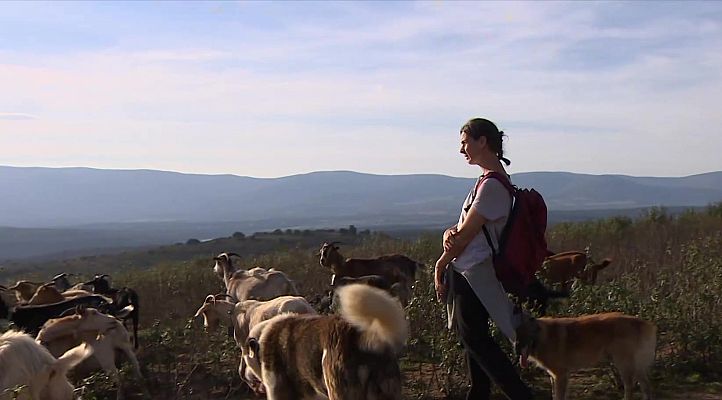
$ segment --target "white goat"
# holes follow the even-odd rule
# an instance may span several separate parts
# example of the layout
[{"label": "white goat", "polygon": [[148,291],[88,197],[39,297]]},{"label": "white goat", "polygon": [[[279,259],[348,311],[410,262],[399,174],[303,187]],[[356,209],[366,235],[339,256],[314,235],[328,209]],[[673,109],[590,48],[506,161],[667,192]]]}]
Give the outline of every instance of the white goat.
[{"label": "white goat", "polygon": [[[0,399],[4,400],[13,398],[39,400],[71,400],[73,396],[73,387],[67,378],[67,372],[92,353],[91,347],[84,343],[69,350],[57,359],[45,348],[37,343],[27,334],[15,331],[8,331],[0,336]],[[15,392],[16,388],[20,388],[17,397]]]},{"label": "white goat", "polygon": [[235,253],[222,253],[215,258],[214,272],[220,276],[223,280],[228,294],[238,301],[243,301],[249,299],[264,300],[268,300],[285,295],[298,295],[298,291],[292,281],[283,272],[272,269],[268,270],[261,268],[254,268],[249,271],[238,269],[232,264],[231,257],[234,256],[241,257]]},{"label": "white goat", "polygon": [[[101,313],[94,309],[85,309],[83,310],[76,310],[76,314],[48,321],[39,333],[36,340],[46,346],[52,354],[62,353],[66,349],[72,347],[79,341],[95,338],[93,357],[77,368],[79,377],[98,370],[102,369],[114,379],[117,385],[117,399],[123,399],[122,381],[116,365],[116,351],[124,354],[130,362],[135,376],[142,380],[139,364],[134,352],[129,333],[118,319]],[[125,309],[126,313],[131,311]],[[143,386],[144,391],[148,390]]]},{"label": "white goat", "polygon": [[[229,295],[209,295],[194,316],[197,317],[202,315],[204,319],[204,327],[208,330],[215,330],[222,320],[232,326],[236,343],[241,350],[244,358],[247,351],[245,344],[251,329],[256,325],[277,315],[285,313],[304,314],[316,314],[316,310],[301,296],[281,296],[268,301],[248,300],[234,304],[228,301],[219,299],[219,297]],[[263,389],[259,379],[253,379],[253,375],[250,375],[242,358],[239,368],[239,376],[246,381],[252,389],[258,393]]]}]

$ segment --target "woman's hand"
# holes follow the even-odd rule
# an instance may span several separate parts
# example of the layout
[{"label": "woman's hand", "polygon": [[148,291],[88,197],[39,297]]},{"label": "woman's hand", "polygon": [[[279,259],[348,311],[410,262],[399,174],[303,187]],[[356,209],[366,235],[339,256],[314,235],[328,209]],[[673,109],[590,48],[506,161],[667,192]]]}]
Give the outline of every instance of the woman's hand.
[{"label": "woman's hand", "polygon": [[448,264],[441,265],[437,260],[435,267],[434,283],[437,296],[437,301],[441,302],[445,301],[447,295],[448,289],[448,282],[444,282],[444,276],[446,273],[446,268],[448,268]]},{"label": "woman's hand", "polygon": [[458,232],[456,228],[457,227],[453,227],[448,229],[444,232],[443,239],[443,247],[444,251],[449,251],[450,249],[453,245],[455,240],[454,235]]}]

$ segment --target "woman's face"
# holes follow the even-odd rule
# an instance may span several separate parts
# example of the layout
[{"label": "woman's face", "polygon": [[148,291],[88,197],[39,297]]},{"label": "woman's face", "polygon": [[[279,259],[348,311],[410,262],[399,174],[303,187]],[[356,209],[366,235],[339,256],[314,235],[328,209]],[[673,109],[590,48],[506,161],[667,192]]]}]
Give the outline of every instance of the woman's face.
[{"label": "woman's face", "polygon": [[463,154],[468,164],[476,165],[481,162],[481,156],[486,145],[486,137],[482,136],[477,140],[476,140],[470,135],[466,132],[461,132],[461,144],[460,153]]}]

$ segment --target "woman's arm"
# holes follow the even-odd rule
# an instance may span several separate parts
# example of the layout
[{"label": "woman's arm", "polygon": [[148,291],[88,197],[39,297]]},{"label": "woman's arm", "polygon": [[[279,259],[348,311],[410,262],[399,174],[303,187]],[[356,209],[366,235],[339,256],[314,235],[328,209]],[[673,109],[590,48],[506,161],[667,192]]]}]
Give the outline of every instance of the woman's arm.
[{"label": "woman's arm", "polygon": [[443,249],[444,251],[448,250],[451,244],[450,240],[453,240],[452,235],[458,233],[457,224],[455,224],[444,231],[442,243]]},{"label": "woman's arm", "polygon": [[449,236],[445,242],[445,250],[440,259],[440,260],[444,259],[447,264],[462,252],[475,236],[476,237],[482,229],[483,225],[488,221],[476,208],[472,207],[467,214],[463,222],[455,232],[450,232]]},{"label": "woman's arm", "polygon": [[454,234],[449,228],[445,234],[449,232],[448,238],[444,242],[444,252],[437,261],[435,267],[435,285],[438,298],[443,299],[446,295],[447,285],[443,283],[443,276],[449,263],[462,252],[475,236],[481,231],[482,227],[487,221],[485,217],[472,206],[463,222]]}]

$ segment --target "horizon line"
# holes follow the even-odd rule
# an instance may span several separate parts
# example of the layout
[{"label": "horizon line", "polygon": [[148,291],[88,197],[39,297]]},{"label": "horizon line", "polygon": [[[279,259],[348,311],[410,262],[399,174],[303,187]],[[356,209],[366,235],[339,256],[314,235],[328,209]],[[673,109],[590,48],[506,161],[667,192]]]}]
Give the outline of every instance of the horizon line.
[{"label": "horizon line", "polygon": [[[428,173],[424,172],[414,173],[399,173],[395,174],[391,173],[386,174],[349,170],[318,170],[271,177],[261,177],[246,175],[242,175],[231,173],[204,173],[173,170],[146,168],[106,168],[87,166],[29,166],[9,165],[1,164],[0,168],[35,169],[81,169],[105,171],[144,171],[204,176],[231,176],[243,178],[258,179],[280,179],[322,173],[350,173],[373,176],[439,176],[464,179],[474,179],[470,177],[449,175],[440,173]],[[562,173],[589,176],[621,176],[637,178],[684,178],[722,172],[722,170],[716,170],[677,176],[651,176],[647,175],[643,176],[615,173],[603,173],[599,174],[591,173],[567,171],[558,171],[545,170],[541,171],[527,171],[511,173],[511,176],[526,174],[549,173]]]}]

